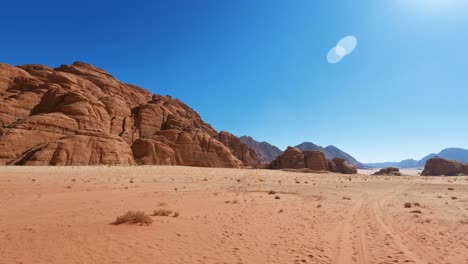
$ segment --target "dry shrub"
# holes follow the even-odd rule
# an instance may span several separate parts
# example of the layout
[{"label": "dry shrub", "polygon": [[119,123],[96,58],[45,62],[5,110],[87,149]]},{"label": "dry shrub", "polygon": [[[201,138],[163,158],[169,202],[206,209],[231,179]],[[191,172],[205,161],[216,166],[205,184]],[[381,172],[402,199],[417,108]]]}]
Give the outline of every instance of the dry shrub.
[{"label": "dry shrub", "polygon": [[169,216],[172,212],[172,210],[160,209],[158,210],[154,210],[153,214],[151,215],[154,216]]},{"label": "dry shrub", "polygon": [[451,197],[452,201],[453,200],[459,199],[456,197]]},{"label": "dry shrub", "polygon": [[122,216],[118,216],[114,222],[111,224],[118,225],[125,223],[133,223],[131,224],[137,223],[142,224],[146,224],[148,225],[152,223],[152,219],[142,211],[129,211]]},{"label": "dry shrub", "polygon": [[414,204],[413,202],[413,206],[420,207],[420,203],[419,202],[415,202]]},{"label": "dry shrub", "polygon": [[275,198],[276,199],[280,199],[280,196],[276,195]]},{"label": "dry shrub", "polygon": [[411,213],[418,214],[422,214],[422,211],[420,210],[413,210],[409,212]]},{"label": "dry shrub", "polygon": [[404,208],[411,208],[412,206],[413,205],[409,202],[407,202],[404,204]]},{"label": "dry shrub", "polygon": [[173,215],[171,216],[174,217],[178,217],[180,215],[178,211],[175,211]]},{"label": "dry shrub", "polygon": [[455,189],[453,188],[448,188],[448,190],[453,191]]},{"label": "dry shrub", "polygon": [[267,193],[270,195],[276,194],[276,192],[272,190],[271,190]]}]

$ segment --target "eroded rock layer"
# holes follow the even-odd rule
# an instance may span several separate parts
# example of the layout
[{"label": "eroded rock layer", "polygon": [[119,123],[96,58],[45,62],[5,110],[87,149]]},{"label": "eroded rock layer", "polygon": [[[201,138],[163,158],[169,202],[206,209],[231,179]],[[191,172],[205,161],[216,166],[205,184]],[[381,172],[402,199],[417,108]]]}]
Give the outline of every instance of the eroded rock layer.
[{"label": "eroded rock layer", "polygon": [[219,133],[208,124],[204,122],[196,112],[180,101],[169,96],[154,95],[142,88],[120,82],[107,72],[86,63],[76,62],[71,65],[63,65],[55,69],[40,65],[26,65],[15,67],[5,64],[0,64],[0,165],[177,165],[238,168],[247,166],[256,167],[260,164],[254,151],[236,137],[226,132]]},{"label": "eroded rock layer", "polygon": [[326,159],[325,155],[323,152],[315,150],[313,151],[301,151],[300,149],[293,147],[288,147],[282,154],[273,161],[270,165],[271,169],[293,169],[297,170],[302,169],[308,169],[312,171],[324,171],[337,172],[345,174],[353,174],[357,173],[356,167],[343,159],[337,158],[331,161]]}]

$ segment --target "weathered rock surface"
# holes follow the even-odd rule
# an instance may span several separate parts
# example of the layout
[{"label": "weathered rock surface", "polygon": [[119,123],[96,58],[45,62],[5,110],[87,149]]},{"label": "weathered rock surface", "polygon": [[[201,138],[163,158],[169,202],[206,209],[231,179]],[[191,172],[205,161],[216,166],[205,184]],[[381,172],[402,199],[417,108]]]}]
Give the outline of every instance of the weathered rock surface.
[{"label": "weathered rock surface", "polygon": [[323,152],[319,151],[301,151],[300,149],[293,147],[288,147],[280,156],[273,161],[270,165],[271,169],[292,169],[296,170],[303,169],[309,169],[313,171],[326,171],[343,173],[348,174],[356,173],[357,171],[355,167],[347,162],[343,158],[336,161],[340,164],[337,164],[333,161],[327,160]]},{"label": "weathered rock surface", "polygon": [[388,168],[384,168],[374,173],[373,175],[392,176],[401,176],[401,174],[399,168],[393,167],[386,167]]},{"label": "weathered rock surface", "polygon": [[464,163],[456,161],[443,159],[438,157],[434,157],[426,161],[425,167],[421,175],[424,176],[443,176],[441,175],[449,176],[468,175],[468,163]]},{"label": "weathered rock surface", "polygon": [[40,65],[26,65],[15,67],[0,63],[0,165],[132,165],[136,164],[153,165],[178,165],[239,168],[246,166],[256,167],[260,164],[255,152],[233,135],[225,132],[219,133],[208,124],[204,122],[198,114],[182,102],[169,96],[152,95],[149,91],[136,86],[122,83],[103,70],[85,63],[76,62],[71,65],[63,65],[55,69]]},{"label": "weathered rock surface", "polygon": [[336,165],[336,168],[337,172],[344,174],[356,174],[357,172],[357,168],[346,160],[342,158],[335,158],[331,161]]}]

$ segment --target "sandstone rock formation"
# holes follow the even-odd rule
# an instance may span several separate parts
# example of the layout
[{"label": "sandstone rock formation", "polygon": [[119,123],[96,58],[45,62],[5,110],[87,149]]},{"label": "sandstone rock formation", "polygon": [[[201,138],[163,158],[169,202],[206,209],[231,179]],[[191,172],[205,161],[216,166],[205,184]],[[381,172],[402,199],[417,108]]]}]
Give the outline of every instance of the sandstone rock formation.
[{"label": "sandstone rock formation", "polygon": [[226,132],[219,133],[208,124],[204,122],[198,114],[182,102],[169,96],[152,95],[149,91],[136,86],[122,83],[103,70],[85,63],[76,62],[71,65],[63,65],[55,69],[40,65],[26,65],[15,67],[0,63],[0,165],[132,165],[136,164],[153,165],[179,165],[240,168],[247,166],[256,167],[260,164],[254,151],[236,137]]},{"label": "sandstone rock formation", "polygon": [[386,167],[388,168],[384,168],[374,173],[373,175],[391,176],[401,176],[401,174],[399,170],[399,168],[393,167]]},{"label": "sandstone rock formation", "polygon": [[438,157],[435,157],[428,160],[422,173],[420,174],[423,176],[449,176],[468,175],[468,163],[463,163],[456,161],[443,159]]},{"label": "sandstone rock formation", "polygon": [[338,172],[345,174],[356,174],[357,172],[357,168],[346,160],[342,158],[334,158],[332,161],[336,166]]},{"label": "sandstone rock formation", "polygon": [[319,151],[301,151],[300,149],[293,147],[288,147],[278,158],[273,161],[270,165],[271,169],[309,169],[313,171],[324,171],[337,172],[347,174],[358,173],[355,167],[347,162],[343,159],[337,159],[337,164],[333,161],[327,160],[323,152]]}]

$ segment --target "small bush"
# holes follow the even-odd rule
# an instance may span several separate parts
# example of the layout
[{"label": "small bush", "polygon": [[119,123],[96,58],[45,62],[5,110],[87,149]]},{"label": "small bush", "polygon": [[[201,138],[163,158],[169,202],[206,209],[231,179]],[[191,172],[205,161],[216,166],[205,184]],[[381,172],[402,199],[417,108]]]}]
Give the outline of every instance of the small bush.
[{"label": "small bush", "polygon": [[411,213],[418,214],[422,214],[422,211],[420,210],[413,210],[409,212]]},{"label": "small bush", "polygon": [[453,188],[448,188],[448,190],[453,191],[455,189]]},{"label": "small bush", "polygon": [[276,199],[280,199],[280,196],[276,195],[275,198]]},{"label": "small bush", "polygon": [[453,200],[459,199],[456,197],[451,197],[452,201]]},{"label": "small bush", "polygon": [[161,209],[157,210],[154,210],[153,214],[151,215],[154,216],[169,216],[172,212],[171,210]]},{"label": "small bush", "polygon": [[152,219],[142,211],[128,211],[128,212],[121,216],[117,217],[115,221],[111,224],[118,225],[126,223],[133,223],[131,224],[137,223],[142,224],[146,224],[148,225],[152,223]]},{"label": "small bush", "polygon": [[178,217],[180,215],[178,211],[175,211],[173,215],[171,216],[174,217]]},{"label": "small bush", "polygon": [[413,206],[420,207],[420,203],[419,202],[415,202],[414,204],[413,202]]},{"label": "small bush", "polygon": [[411,208],[412,206],[413,205],[409,202],[407,202],[404,204],[404,208]]},{"label": "small bush", "polygon": [[276,192],[272,190],[271,190],[267,193],[270,195],[276,194]]}]

